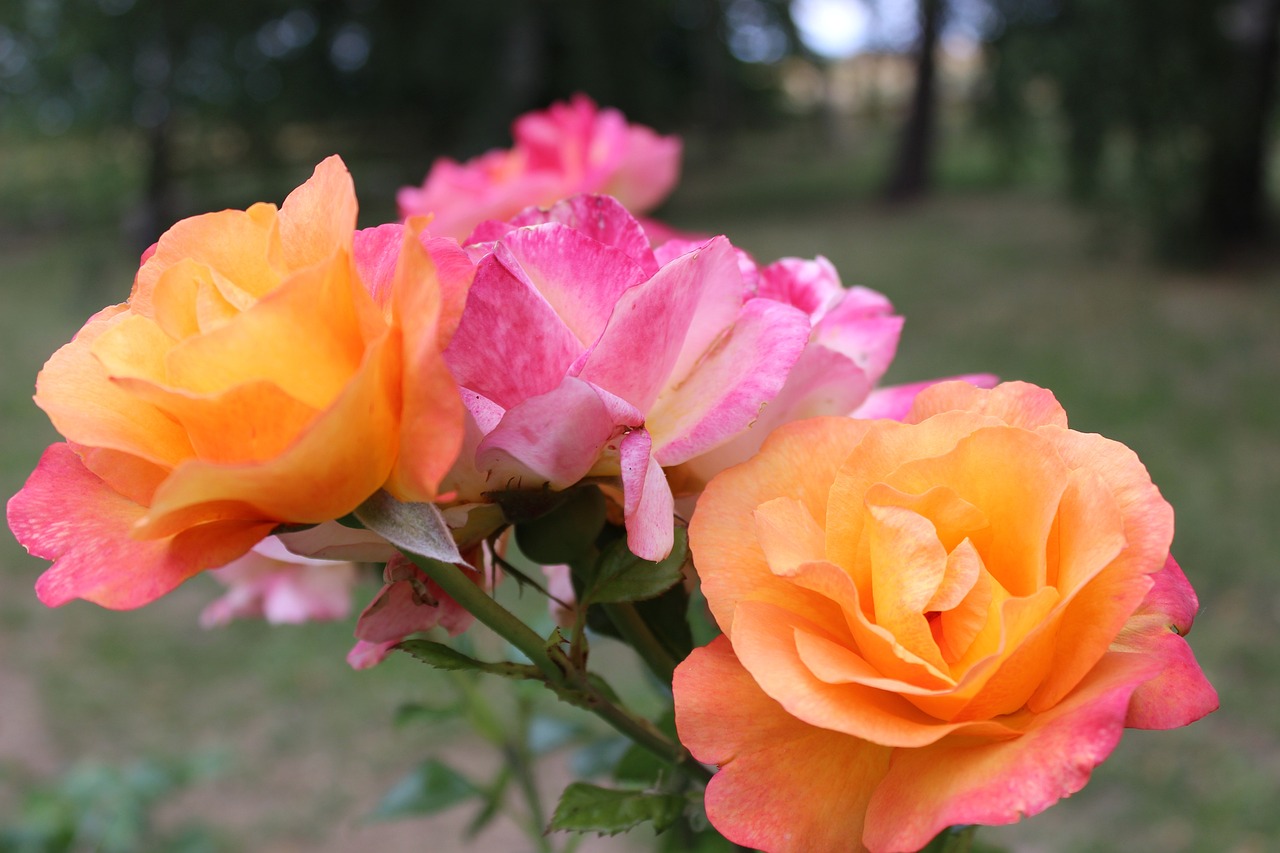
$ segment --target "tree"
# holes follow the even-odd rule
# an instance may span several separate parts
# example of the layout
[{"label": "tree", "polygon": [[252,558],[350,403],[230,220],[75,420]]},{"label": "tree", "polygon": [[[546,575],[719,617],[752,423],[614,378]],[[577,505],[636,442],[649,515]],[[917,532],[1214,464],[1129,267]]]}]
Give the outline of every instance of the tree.
[{"label": "tree", "polygon": [[[1127,3],[1099,0],[998,0],[1006,28],[992,45],[994,107],[1007,141],[1016,138],[1018,124],[1027,118],[1022,95],[1030,81],[1049,81],[1057,95],[1058,115],[1063,124],[1072,193],[1083,199],[1125,196],[1135,202],[1161,256],[1201,262],[1222,258],[1231,249],[1256,245],[1267,238],[1267,164],[1275,106],[1280,0],[1137,0]],[[1119,157],[1127,163],[1117,178],[1111,166]]]},{"label": "tree", "polygon": [[915,80],[908,114],[902,129],[893,170],[884,192],[890,201],[906,201],[925,195],[931,189],[937,118],[937,56],[939,41],[946,20],[947,0],[919,0],[919,34],[915,51]]}]

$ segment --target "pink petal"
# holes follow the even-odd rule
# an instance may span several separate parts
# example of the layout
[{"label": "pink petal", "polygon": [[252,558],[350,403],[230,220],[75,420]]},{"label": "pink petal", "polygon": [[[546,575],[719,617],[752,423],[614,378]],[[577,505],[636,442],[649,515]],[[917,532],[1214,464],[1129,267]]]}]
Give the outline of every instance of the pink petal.
[{"label": "pink petal", "polygon": [[684,466],[701,482],[709,482],[714,475],[755,455],[766,438],[777,428],[786,423],[807,418],[834,415],[846,415],[865,399],[871,388],[871,384],[864,371],[846,356],[810,343],[790,371],[783,387],[764,407],[750,427],[728,441],[689,460]]},{"label": "pink petal", "polygon": [[675,465],[720,444],[747,429],[782,388],[793,365],[804,351],[810,325],[802,311],[770,300],[757,299],[746,302],[733,325],[679,385],[664,389],[645,421],[655,439],[656,457],[662,465]]},{"label": "pink petal", "polygon": [[15,536],[34,556],[55,561],[36,583],[37,596],[48,606],[59,606],[77,597],[114,609],[130,609],[146,605],[200,571],[232,562],[268,534],[275,523],[228,521],[203,524],[167,538],[139,540],[129,536],[135,524],[148,510],[116,492],[88,470],[66,443],[51,444],[25,485],[8,503],[8,522]]},{"label": "pink petal", "polygon": [[661,137],[648,128],[634,125],[628,131],[626,143],[626,156],[611,179],[603,187],[604,191],[619,198],[631,209],[637,212],[645,212],[653,209],[669,195],[679,181],[682,144],[677,137]]},{"label": "pink petal", "polygon": [[501,245],[479,264],[456,335],[445,352],[445,358],[459,385],[482,395],[507,410],[522,400],[554,390],[584,348],[509,252]]},{"label": "pink petal", "polygon": [[741,305],[740,278],[730,244],[723,238],[717,238],[705,246],[668,263],[650,280],[626,291],[619,300],[602,337],[585,361],[579,376],[623,398],[643,412],[649,409],[666,383],[679,380],[710,347],[715,339],[731,324]]},{"label": "pink petal", "polygon": [[638,426],[640,421],[620,425],[598,391],[590,383],[567,376],[556,390],[525,400],[507,411],[500,422],[479,444],[475,458],[477,470],[485,473],[491,489],[566,488],[585,476],[598,460],[606,444],[627,426]]},{"label": "pink petal", "polygon": [[1209,683],[1184,637],[1191,629],[1198,606],[1196,595],[1175,560],[1170,556],[1161,571],[1151,576],[1155,583],[1146,598],[1117,638],[1113,648],[1130,651],[1162,661],[1160,675],[1140,685],[1134,693],[1128,711],[1127,727],[1146,729],[1167,729],[1187,725],[1217,709],[1219,703],[1217,693]]},{"label": "pink petal", "polygon": [[346,660],[353,669],[362,670],[371,668],[382,662],[398,644],[399,640],[380,643],[375,643],[359,640],[348,653]]},{"label": "pink petal", "polygon": [[621,476],[624,489],[624,514],[628,546],[632,553],[646,560],[657,561],[666,558],[670,553],[674,543],[673,528],[674,499],[661,466],[651,453],[651,440],[647,431],[638,428],[623,437],[620,447]]},{"label": "pink petal", "polygon": [[[783,258],[760,269],[757,295],[793,306],[805,312],[816,323],[825,315],[829,308],[854,291],[845,291],[834,267],[826,258],[820,256],[812,260],[797,258]],[[883,312],[891,311],[892,307],[885,298],[881,296]],[[862,303],[860,299],[855,298],[847,301]],[[868,293],[875,293],[864,289],[856,289]]]},{"label": "pink petal", "polygon": [[852,417],[871,420],[880,419],[903,420],[910,411],[917,395],[926,388],[941,382],[962,381],[983,389],[993,388],[1000,380],[992,374],[967,374],[963,375],[875,389],[864,402],[850,413]]},{"label": "pink petal", "polygon": [[[502,245],[584,348],[593,346],[603,332],[622,294],[648,278],[644,270],[623,251],[558,222],[518,229],[503,238]],[[638,239],[643,239],[636,225]]]},{"label": "pink petal", "polygon": [[[442,626],[452,635],[460,633],[472,623],[473,617],[410,561],[401,555],[386,564],[385,576],[388,582],[360,615],[355,632],[357,639],[372,643],[397,643],[412,634]],[[474,583],[483,588],[483,577],[480,572],[467,572]]]},{"label": "pink petal", "polygon": [[1084,787],[1094,767],[1110,754],[1121,737],[1128,705],[1134,690],[1157,670],[1159,664],[1139,656],[1113,653],[1104,658],[1079,687],[1060,704],[1042,714],[1007,717],[1007,723],[1023,729],[1023,735],[1009,740],[985,742],[965,737],[947,738],[928,747],[896,750],[889,771],[871,799],[863,841],[871,851],[918,850],[945,827],[964,824],[1005,825],[1041,811]]},{"label": "pink petal", "polygon": [[644,278],[651,277],[659,268],[644,228],[618,200],[605,195],[577,195],[560,201],[548,208],[529,207],[503,225],[488,223],[477,229],[476,235],[491,240],[498,240],[515,229],[555,222],[567,226],[582,235],[610,247],[620,250],[644,271]]},{"label": "pink petal", "polygon": [[355,231],[352,255],[358,274],[376,303],[384,307],[389,303],[393,278],[402,247],[404,226],[398,222]]}]

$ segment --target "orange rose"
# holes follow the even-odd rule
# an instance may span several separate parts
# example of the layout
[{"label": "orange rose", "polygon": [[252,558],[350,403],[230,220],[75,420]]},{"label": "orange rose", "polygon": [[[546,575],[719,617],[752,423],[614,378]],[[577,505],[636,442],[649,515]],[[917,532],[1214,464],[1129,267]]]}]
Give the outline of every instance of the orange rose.
[{"label": "orange rose", "polygon": [[705,793],[709,820],[736,843],[773,851],[917,850],[948,825],[1012,823],[1080,789],[1128,727],[1163,728],[1185,725],[1217,707],[1217,698],[1182,639],[1196,613],[1195,595],[1169,554],[1174,515],[1133,453],[1118,443],[1067,429],[1065,414],[1049,391],[1016,382],[985,391],[960,383],[947,383],[922,391],[905,423],[828,418],[792,423],[774,433],[757,457],[714,478],[699,502],[690,526],[691,546],[707,599],[724,635],[686,660],[676,673],[675,694],[679,736],[699,760],[721,766]]},{"label": "orange rose", "polygon": [[[405,500],[430,500],[461,445],[461,401],[440,356],[460,312],[462,281],[450,281],[445,293],[416,227],[355,233],[356,201],[350,176],[340,160],[332,156],[278,208],[268,203],[194,217],[175,224],[145,256],[127,303],[102,310],[48,362],[38,378],[36,400],[69,443],[51,445],[24,489],[9,502],[9,525],[32,553],[56,561],[36,585],[42,601],[55,606],[78,596],[112,608],[140,607],[195,573],[238,558],[280,523],[318,523],[345,515],[383,485]],[[399,259],[393,270],[378,262],[394,239]]]}]

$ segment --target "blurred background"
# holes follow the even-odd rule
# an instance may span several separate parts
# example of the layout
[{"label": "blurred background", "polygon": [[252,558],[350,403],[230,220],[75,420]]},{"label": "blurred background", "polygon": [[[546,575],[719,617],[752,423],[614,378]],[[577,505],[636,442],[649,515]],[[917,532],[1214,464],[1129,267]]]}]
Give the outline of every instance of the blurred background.
[{"label": "blurred background", "polygon": [[[1178,513],[1175,551],[1204,605],[1190,641],[1222,696],[1222,711],[1177,733],[1130,732],[1084,791],[1034,819],[980,836],[1014,851],[1269,851],[1280,843],[1280,412],[1280,271],[1273,212],[1280,178],[1275,137],[1280,0],[640,0],[521,0],[202,3],[191,0],[0,0],[0,492],[16,492],[55,433],[29,399],[39,365],[98,308],[125,299],[140,251],[179,217],[284,197],[326,154],[341,153],[355,176],[363,226],[394,219],[396,188],[419,183],[437,155],[465,158],[508,144],[511,119],[580,91],[686,143],[683,180],[658,217],[681,228],[723,234],[761,259],[826,254],[850,283],[885,292],[908,319],[891,382],[984,370],[1053,387],[1079,430],[1102,432],[1135,448]],[[0,547],[0,850],[453,850],[475,815],[469,806],[388,822],[369,820],[387,789],[432,754],[480,784],[500,761],[462,722],[421,722],[471,689],[404,658],[361,673],[346,668],[352,622],[277,628],[247,622],[204,632],[197,614],[220,590],[204,577],[140,612],[112,614],[82,603],[45,611],[30,589],[42,566],[6,535]],[[541,732],[548,797],[584,765],[604,735],[572,714],[493,694],[497,716]],[[477,849],[526,850],[516,824],[501,815],[476,835]],[[586,840],[580,849],[634,849],[639,842]],[[653,703],[637,673],[635,701]]]}]

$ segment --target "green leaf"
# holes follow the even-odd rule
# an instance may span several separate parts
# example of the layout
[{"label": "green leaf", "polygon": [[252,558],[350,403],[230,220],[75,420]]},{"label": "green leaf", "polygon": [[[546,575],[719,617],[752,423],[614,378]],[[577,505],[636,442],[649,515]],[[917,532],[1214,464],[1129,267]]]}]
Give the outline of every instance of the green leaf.
[{"label": "green leaf", "polygon": [[638,602],[634,605],[639,614],[674,660],[679,662],[689,656],[694,646],[688,619],[688,594],[682,584],[677,584],[656,598]]},{"label": "green leaf", "polygon": [[530,665],[506,662],[493,663],[476,660],[446,645],[437,642],[421,639],[412,639],[400,642],[396,648],[435,668],[448,671],[468,671],[481,672],[515,679],[540,678],[540,674],[536,667]]},{"label": "green leaf", "polygon": [[515,535],[520,551],[532,561],[545,565],[571,563],[589,554],[606,520],[605,499],[596,485],[572,489],[567,493],[565,499],[546,514],[515,526]]},{"label": "green leaf", "polygon": [[585,783],[575,782],[566,787],[549,825],[550,830],[577,832],[594,832],[604,835],[613,835],[627,831],[643,823],[652,822],[655,832],[662,832],[681,818],[686,805],[686,799],[683,795],[607,789]]},{"label": "green leaf", "polygon": [[436,759],[428,759],[404,777],[384,795],[370,817],[377,819],[387,819],[435,814],[483,793],[475,784],[446,764]]},{"label": "green leaf", "polygon": [[672,552],[666,559],[656,563],[639,558],[627,549],[625,541],[620,540],[610,545],[602,555],[590,584],[583,598],[585,605],[639,601],[656,598],[683,580],[683,567],[687,554],[686,531],[677,527]]},{"label": "green leaf", "polygon": [[385,491],[379,490],[356,509],[354,515],[366,527],[382,536],[398,548],[439,562],[467,565],[461,556],[450,530],[437,506],[429,503],[407,503],[399,501]]}]

